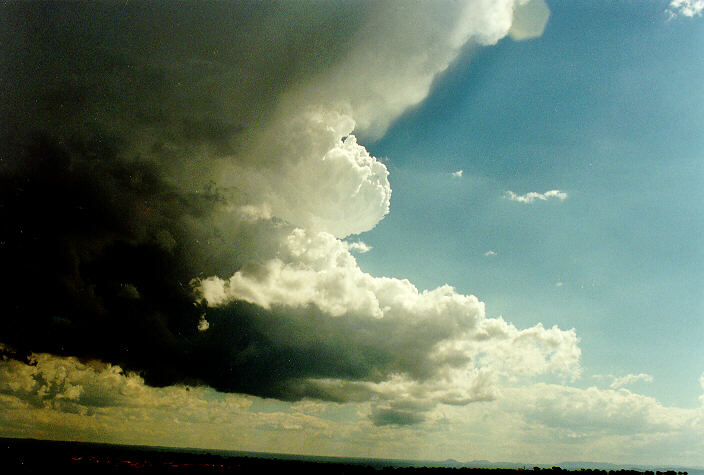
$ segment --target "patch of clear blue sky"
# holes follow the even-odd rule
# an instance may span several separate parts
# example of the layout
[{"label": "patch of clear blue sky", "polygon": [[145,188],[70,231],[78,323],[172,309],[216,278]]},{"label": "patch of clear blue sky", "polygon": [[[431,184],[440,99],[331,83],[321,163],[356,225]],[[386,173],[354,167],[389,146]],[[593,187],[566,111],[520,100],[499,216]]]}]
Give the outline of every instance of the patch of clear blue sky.
[{"label": "patch of clear blue sky", "polygon": [[[386,158],[393,190],[390,213],[376,228],[360,237],[375,249],[357,258],[362,268],[373,274],[408,278],[423,290],[447,283],[486,302],[488,315],[501,315],[521,328],[538,323],[576,329],[582,340],[584,375],[578,385],[606,384],[591,377],[596,374],[650,373],[656,381],[632,387],[665,403],[694,408],[701,390],[698,380],[704,368],[704,155],[704,18],[667,20],[665,1],[582,1],[549,2],[552,13],[543,37],[525,42],[503,39],[498,45],[467,52],[439,79],[427,100],[401,118],[380,141],[365,144],[373,155]],[[520,204],[505,199],[504,192],[542,192],[557,188],[570,194],[568,200]],[[451,177],[452,171],[465,170],[461,178]]]}]

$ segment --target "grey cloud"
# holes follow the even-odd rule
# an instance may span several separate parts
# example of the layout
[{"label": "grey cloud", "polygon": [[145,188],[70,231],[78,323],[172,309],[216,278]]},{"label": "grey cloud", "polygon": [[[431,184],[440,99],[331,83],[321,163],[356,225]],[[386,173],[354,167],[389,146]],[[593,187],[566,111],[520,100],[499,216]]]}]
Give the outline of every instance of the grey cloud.
[{"label": "grey cloud", "polygon": [[[368,399],[378,393],[373,388],[358,382],[380,383],[395,374],[406,374],[415,379],[421,380],[432,378],[442,363],[432,362],[429,357],[436,344],[449,336],[441,333],[433,335],[433,330],[427,324],[408,327],[398,320],[361,318],[350,315],[343,317],[331,317],[313,306],[301,308],[279,307],[268,310],[241,301],[208,311],[209,330],[200,335],[199,348],[196,358],[205,357],[202,361],[194,361],[193,365],[209,384],[223,391],[246,392],[262,396],[294,400],[310,397],[341,402]],[[460,361],[452,362],[456,367],[468,361],[467,355]],[[335,383],[324,381],[333,378]],[[218,373],[226,368],[225,374]],[[212,366],[213,361],[221,363]]]},{"label": "grey cloud", "polygon": [[401,410],[380,408],[374,410],[371,415],[371,419],[374,424],[378,426],[393,425],[401,426],[417,424],[422,422],[426,419],[421,415],[415,412]]},{"label": "grey cloud", "polygon": [[149,381],[165,385],[183,376],[171,369],[188,360],[200,315],[188,282],[197,275],[229,275],[251,260],[265,258],[278,232],[274,223],[233,220],[222,208],[225,203],[246,203],[243,192],[214,184],[210,171],[213,160],[232,155],[271,112],[277,100],[292,84],[324,68],[342,54],[360,15],[352,15],[349,2],[333,2],[305,10],[290,2],[204,2],[196,6],[142,2],[5,2],[0,9],[0,41],[3,45],[0,104],[0,184],[2,231],[0,247],[3,262],[0,337],[20,352],[45,351],[101,358],[147,372]]}]

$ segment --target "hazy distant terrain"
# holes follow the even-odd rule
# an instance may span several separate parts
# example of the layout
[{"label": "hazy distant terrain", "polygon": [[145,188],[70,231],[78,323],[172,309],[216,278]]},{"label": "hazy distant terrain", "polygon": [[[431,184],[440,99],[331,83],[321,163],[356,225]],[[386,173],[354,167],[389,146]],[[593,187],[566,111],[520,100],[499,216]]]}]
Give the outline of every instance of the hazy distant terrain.
[{"label": "hazy distant terrain", "polygon": [[655,475],[703,475],[704,471],[700,468],[638,466],[588,462],[564,462],[558,465],[544,465],[497,463],[482,460],[463,463],[455,460],[437,461],[392,460],[310,456],[245,452],[118,445],[0,438],[0,465],[4,473],[69,473],[73,474],[130,473],[266,473],[270,470],[311,474],[333,473],[337,474],[392,473],[447,473],[459,470],[477,475],[487,472],[498,475],[508,475],[529,470],[550,474],[568,472],[620,475]]}]

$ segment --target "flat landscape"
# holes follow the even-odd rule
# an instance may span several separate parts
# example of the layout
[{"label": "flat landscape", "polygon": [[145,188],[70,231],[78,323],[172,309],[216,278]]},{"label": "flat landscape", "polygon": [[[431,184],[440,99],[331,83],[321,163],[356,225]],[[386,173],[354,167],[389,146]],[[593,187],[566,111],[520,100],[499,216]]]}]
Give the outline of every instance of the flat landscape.
[{"label": "flat landscape", "polygon": [[0,466],[5,474],[46,474],[50,473],[87,474],[137,473],[162,474],[181,473],[192,474],[225,473],[249,474],[254,473],[269,473],[273,469],[275,473],[336,474],[392,473],[397,474],[456,473],[506,475],[529,471],[549,474],[566,473],[624,475],[698,475],[699,470],[690,473],[681,469],[657,470],[617,468],[610,464],[602,464],[602,468],[592,468],[596,465],[590,463],[578,468],[571,462],[568,468],[554,466],[502,467],[498,464],[477,462],[462,463],[452,460],[442,462],[295,456],[282,454],[249,453],[103,444],[0,438]]}]

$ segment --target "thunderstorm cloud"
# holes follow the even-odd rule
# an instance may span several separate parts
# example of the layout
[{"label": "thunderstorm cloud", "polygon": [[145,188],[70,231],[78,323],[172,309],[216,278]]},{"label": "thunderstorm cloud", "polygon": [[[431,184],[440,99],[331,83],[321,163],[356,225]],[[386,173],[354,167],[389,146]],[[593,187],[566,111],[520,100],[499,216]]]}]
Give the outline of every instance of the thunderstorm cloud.
[{"label": "thunderstorm cloud", "polygon": [[[2,291],[0,330],[3,358],[31,365],[10,367],[20,384],[4,388],[36,405],[44,398],[66,408],[121,404],[91,391],[89,385],[127,384],[117,365],[157,389],[180,383],[284,400],[374,401],[370,419],[378,426],[420,424],[437,404],[460,405],[497,398],[496,380],[552,373],[572,378],[580,372],[576,332],[538,324],[526,329],[486,315],[483,303],[448,286],[422,291],[406,280],[373,276],[359,268],[353,253],[371,250],[354,236],[374,228],[391,210],[391,188],[386,165],[368,152],[363,144],[382,136],[394,119],[426,97],[435,78],[468,46],[492,45],[510,33],[523,39],[540,33],[547,17],[542,4],[521,11],[521,26],[510,29],[519,0],[454,2],[359,2],[318,2],[306,8],[292,2],[158,4],[147,2],[5,2],[1,8],[0,196]],[[510,198],[525,202],[567,196],[558,190]],[[55,375],[53,357],[66,357],[72,370],[68,377]],[[40,397],[33,392],[36,378],[46,379],[47,394]],[[33,369],[40,354],[43,367]]]}]

